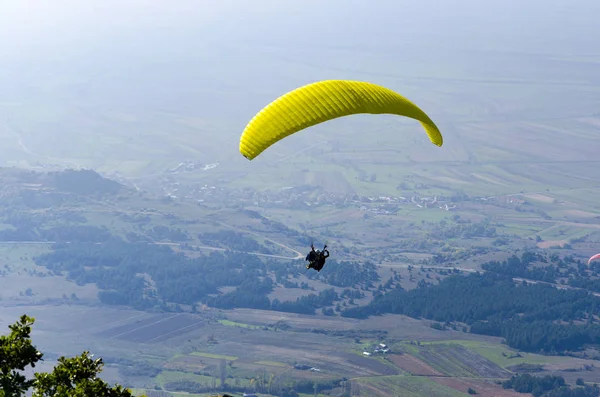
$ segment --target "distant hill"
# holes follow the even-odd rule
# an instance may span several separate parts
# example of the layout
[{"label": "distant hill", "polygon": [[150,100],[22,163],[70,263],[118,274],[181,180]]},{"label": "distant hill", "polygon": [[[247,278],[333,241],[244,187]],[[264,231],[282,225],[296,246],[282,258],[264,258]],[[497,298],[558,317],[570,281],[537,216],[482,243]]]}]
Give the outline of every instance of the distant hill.
[{"label": "distant hill", "polygon": [[127,191],[127,187],[115,181],[103,177],[93,170],[67,170],[59,172],[38,172],[13,168],[0,168],[0,204],[5,210],[21,208],[35,209],[48,208],[56,208],[67,203],[80,202],[80,195],[93,199],[103,199]]},{"label": "distant hill", "polygon": [[109,179],[104,178],[96,172],[92,170],[69,170],[71,169],[60,172],[53,172],[49,174],[52,180],[52,184],[56,189],[67,192],[86,195],[113,195],[119,193],[124,186],[117,182]]}]

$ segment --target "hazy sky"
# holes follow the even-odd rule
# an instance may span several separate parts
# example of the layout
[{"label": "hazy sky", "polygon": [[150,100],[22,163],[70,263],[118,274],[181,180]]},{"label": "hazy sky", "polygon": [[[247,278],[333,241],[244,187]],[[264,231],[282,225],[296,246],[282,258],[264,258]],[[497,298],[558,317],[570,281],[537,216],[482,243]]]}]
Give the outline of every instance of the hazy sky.
[{"label": "hazy sky", "polygon": [[[506,52],[563,57],[575,55],[598,62],[600,55],[600,28],[596,18],[600,13],[600,0],[217,0],[1,0],[0,5],[0,83],[3,87],[0,100],[26,95],[31,90],[45,89],[48,94],[81,99],[117,101],[151,107],[150,101],[171,102],[170,108],[214,104],[210,96],[186,98],[186,92],[201,89],[212,91],[240,89],[240,98],[222,100],[242,100],[252,86],[256,96],[262,89],[264,97],[252,97],[252,109],[278,92],[316,78],[352,78],[359,75],[339,72],[341,67],[348,71],[382,72],[382,57],[388,58],[387,74],[398,64],[398,76],[408,76],[411,72],[401,64],[408,61],[443,69],[448,77],[457,72],[479,73],[505,70],[509,75],[500,77],[527,79],[535,75],[536,64],[524,65],[493,57]],[[294,72],[294,63],[309,65],[308,71]],[[582,72],[589,74],[589,65]]]},{"label": "hazy sky", "polygon": [[[450,70],[454,61],[463,66],[466,55],[458,50],[485,52],[504,51],[561,56],[600,56],[600,25],[597,20],[600,10],[600,0],[366,0],[123,0],[1,0],[0,5],[0,76],[11,72],[9,81],[35,78],[32,74],[64,74],[85,79],[112,70],[125,74],[160,63],[183,69],[190,67],[198,69],[210,64],[226,65],[243,74],[243,68],[264,67],[262,48],[274,47],[278,57],[301,56],[318,67],[323,62],[329,48],[350,50],[347,67],[355,66],[364,54],[377,53],[381,56],[409,56],[431,62],[446,62]],[[225,75],[233,73],[226,68],[213,71]]]},{"label": "hazy sky", "polygon": [[[364,79],[397,89],[436,115],[437,120],[458,120],[463,115],[489,118],[488,109],[493,108],[497,117],[508,117],[509,109],[523,109],[522,103],[528,103],[527,111],[542,114],[587,114],[598,107],[594,87],[600,84],[600,23],[600,0],[161,0],[0,0],[0,123],[7,118],[28,134],[32,146],[42,136],[52,143],[53,135],[84,130],[104,135],[115,126],[102,124],[103,112],[133,113],[138,120],[153,120],[135,127],[143,134],[158,128],[156,113],[190,116],[221,127],[234,143],[249,117],[279,94],[307,82],[331,78]],[[491,81],[517,81],[512,86],[484,85]],[[483,89],[490,104],[482,104],[479,99]],[[461,113],[448,103],[460,103]],[[571,82],[575,85],[562,89],[563,82]],[[557,98],[569,101],[569,110]]]},{"label": "hazy sky", "polygon": [[395,43],[424,42],[432,46],[483,47],[488,39],[490,47],[513,47],[519,51],[543,51],[563,51],[599,53],[597,18],[600,12],[600,2],[593,0],[422,0],[418,1],[396,0],[218,0],[124,0],[3,0],[0,4],[0,42],[3,60],[35,51],[38,56],[56,51],[73,51],[75,47],[83,45],[101,46],[152,45],[153,40],[185,40],[188,49],[211,42],[244,41],[260,41],[265,44],[363,46],[391,46]]}]

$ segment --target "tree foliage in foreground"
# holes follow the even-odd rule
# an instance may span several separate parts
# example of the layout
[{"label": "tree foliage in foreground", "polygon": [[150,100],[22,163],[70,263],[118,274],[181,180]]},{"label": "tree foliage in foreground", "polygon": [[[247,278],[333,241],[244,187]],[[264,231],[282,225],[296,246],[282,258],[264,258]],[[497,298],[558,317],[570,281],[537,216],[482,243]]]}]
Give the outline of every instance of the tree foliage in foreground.
[{"label": "tree foliage in foreground", "polygon": [[32,343],[30,336],[34,318],[23,315],[18,322],[9,326],[10,331],[8,335],[0,336],[0,397],[22,397],[30,390],[33,397],[133,397],[133,393],[119,385],[110,386],[98,376],[104,364],[101,358],[95,359],[86,351],[79,356],[71,358],[60,357],[53,371],[48,373],[36,372],[33,379],[28,379],[22,372],[29,367],[34,368],[38,362],[42,360],[43,355]]},{"label": "tree foliage in foreground", "polygon": [[[39,361],[43,361],[43,355],[32,343],[30,335],[35,319],[24,314],[15,324],[9,326],[10,331],[9,335],[0,335],[0,397],[21,397],[30,392],[32,397],[134,397],[130,390],[117,384],[111,386],[98,377],[104,365],[102,358],[94,359],[87,350],[80,355],[72,358],[60,357],[52,372],[36,372],[31,380],[21,373],[30,367],[34,368]],[[225,394],[217,397],[232,397]]]}]

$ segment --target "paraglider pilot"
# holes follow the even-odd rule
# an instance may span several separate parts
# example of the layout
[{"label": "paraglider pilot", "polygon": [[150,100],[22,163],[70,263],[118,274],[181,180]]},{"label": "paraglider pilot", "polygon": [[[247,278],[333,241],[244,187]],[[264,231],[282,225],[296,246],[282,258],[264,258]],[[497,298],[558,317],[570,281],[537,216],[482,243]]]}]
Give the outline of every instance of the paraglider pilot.
[{"label": "paraglider pilot", "polygon": [[309,261],[309,264],[305,267],[308,269],[312,268],[320,272],[324,265],[326,260],[329,256],[329,251],[326,249],[327,245],[324,246],[323,251],[315,250],[314,246],[311,242],[311,250],[306,257],[305,261]]}]

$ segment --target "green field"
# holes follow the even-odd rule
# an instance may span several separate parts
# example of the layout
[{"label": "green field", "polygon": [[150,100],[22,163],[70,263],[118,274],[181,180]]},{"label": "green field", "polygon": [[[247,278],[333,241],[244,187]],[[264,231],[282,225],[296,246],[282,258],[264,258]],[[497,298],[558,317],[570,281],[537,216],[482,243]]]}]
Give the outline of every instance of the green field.
[{"label": "green field", "polygon": [[502,345],[477,341],[461,340],[450,340],[446,341],[424,342],[424,345],[430,344],[435,345],[448,345],[457,344],[475,352],[503,368],[521,364],[534,364],[542,365],[554,362],[560,361],[560,358],[556,357],[520,352]]},{"label": "green field", "polygon": [[257,361],[254,363],[267,366],[282,367],[287,367],[288,365],[284,363],[272,361]]},{"label": "green field", "polygon": [[232,321],[228,320],[218,320],[219,323],[226,326],[237,327],[245,328],[250,329],[257,329],[261,328],[261,327],[249,324],[246,324]]},{"label": "green field", "polygon": [[206,384],[211,382],[215,378],[206,376],[193,374],[184,372],[174,371],[162,371],[156,378],[156,382],[161,385],[164,385],[168,383],[186,381],[196,382],[202,384]]},{"label": "green field", "polygon": [[221,360],[221,359],[230,361],[239,359],[235,356],[220,355],[218,354],[199,352],[192,352],[191,355],[209,358],[213,359],[217,359]]}]

